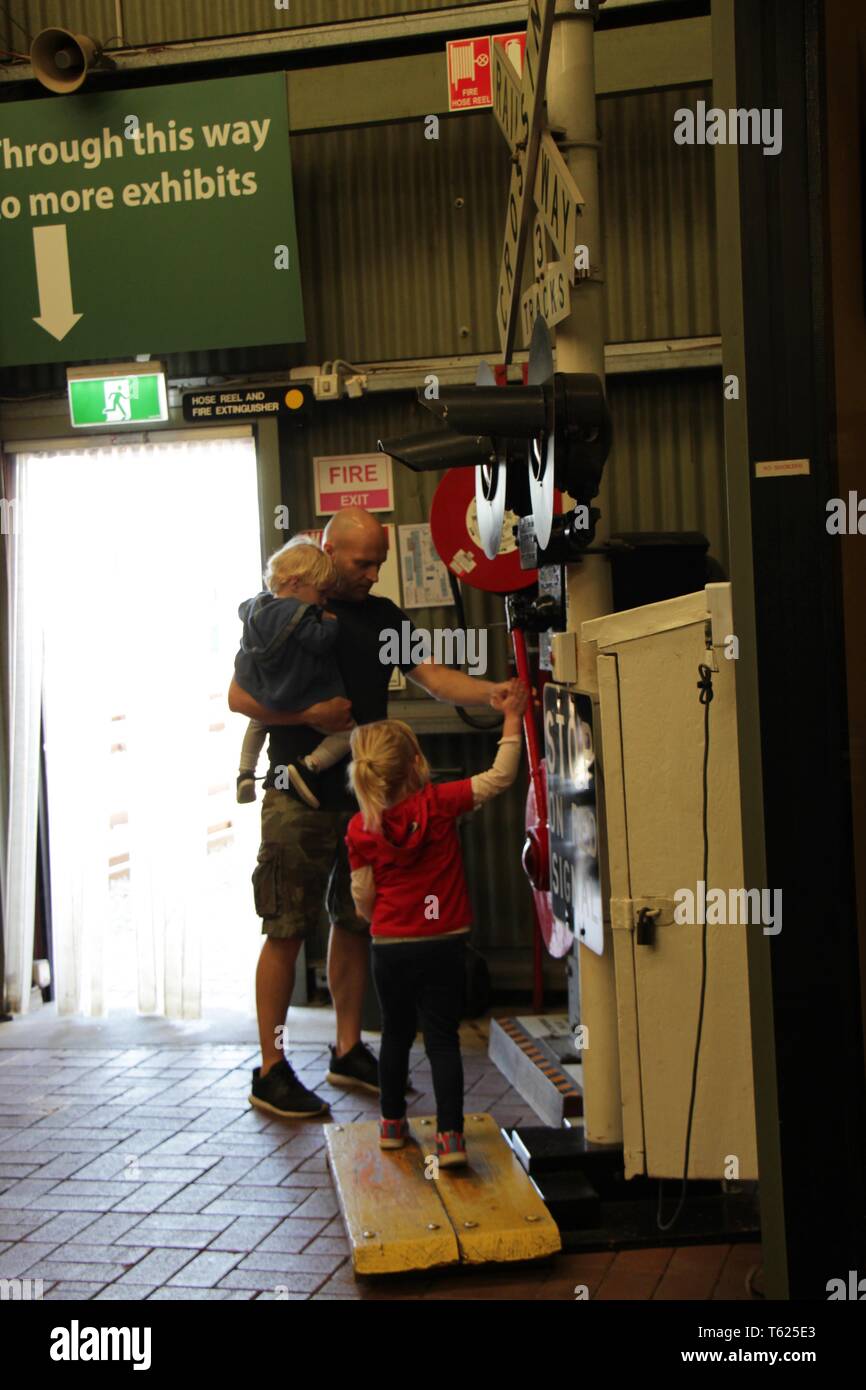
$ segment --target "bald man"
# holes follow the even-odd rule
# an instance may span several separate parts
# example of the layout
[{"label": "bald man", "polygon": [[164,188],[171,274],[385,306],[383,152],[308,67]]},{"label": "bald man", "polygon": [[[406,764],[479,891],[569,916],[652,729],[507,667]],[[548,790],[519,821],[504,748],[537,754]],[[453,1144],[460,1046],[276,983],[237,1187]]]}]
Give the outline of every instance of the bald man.
[{"label": "bald man", "polygon": [[[348,698],[329,700],[292,714],[263,707],[232,680],[229,709],[260,720],[269,729],[269,764],[262,815],[262,838],[254,880],[257,907],[266,937],[257,967],[256,994],[262,1065],[254,1069],[250,1103],[275,1115],[288,1118],[313,1116],[328,1110],[327,1103],[300,1083],[283,1052],[282,1035],[294,987],[296,958],[304,940],[315,930],[323,899],[329,914],[328,980],[336,1014],[337,1037],[326,1079],[332,1084],[378,1092],[378,1059],[361,1040],[361,1017],[369,966],[369,923],[357,917],[352,899],[344,838],[349,819],[357,808],[346,787],[347,758],[322,774],[317,787],[319,810],[301,804],[281,788],[287,780],[278,771],[313,750],[322,735],[349,728],[353,717],[360,725],[387,717],[388,689],[393,667],[380,659],[383,632],[411,622],[391,600],[370,594],[388,552],[387,534],[377,518],[354,506],[337,513],[324,529],[323,548],[331,557],[339,579],[327,606],[338,618],[337,660]],[[509,682],[492,683],[431,662],[400,666],[407,678],[437,699],[459,705],[483,704],[508,689]]]}]

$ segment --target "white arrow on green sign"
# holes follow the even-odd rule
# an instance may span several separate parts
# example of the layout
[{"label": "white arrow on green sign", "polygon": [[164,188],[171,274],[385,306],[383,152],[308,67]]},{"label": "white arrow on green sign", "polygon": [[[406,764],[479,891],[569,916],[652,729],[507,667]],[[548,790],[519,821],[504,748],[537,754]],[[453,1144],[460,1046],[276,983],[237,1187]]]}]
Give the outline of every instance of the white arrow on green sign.
[{"label": "white arrow on green sign", "polygon": [[72,289],[66,226],[61,224],[33,228],[33,244],[40,309],[40,316],[34,316],[34,322],[60,342],[83,316],[73,310]]},{"label": "white arrow on green sign", "polygon": [[0,315],[0,366],[100,359],[295,342],[305,337],[293,200],[286,75],[275,73],[5,102],[0,120],[0,263],[4,298]]}]

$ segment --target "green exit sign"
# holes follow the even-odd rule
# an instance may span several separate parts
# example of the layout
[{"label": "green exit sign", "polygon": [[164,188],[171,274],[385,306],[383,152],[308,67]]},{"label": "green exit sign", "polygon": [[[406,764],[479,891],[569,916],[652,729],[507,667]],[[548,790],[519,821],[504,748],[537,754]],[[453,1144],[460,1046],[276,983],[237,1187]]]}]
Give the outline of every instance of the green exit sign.
[{"label": "green exit sign", "polygon": [[68,390],[71,425],[82,428],[106,427],[111,428],[131,424],[140,425],[165,421],[169,419],[165,372],[150,362],[145,366],[137,364],[119,364],[113,367],[68,369]]}]

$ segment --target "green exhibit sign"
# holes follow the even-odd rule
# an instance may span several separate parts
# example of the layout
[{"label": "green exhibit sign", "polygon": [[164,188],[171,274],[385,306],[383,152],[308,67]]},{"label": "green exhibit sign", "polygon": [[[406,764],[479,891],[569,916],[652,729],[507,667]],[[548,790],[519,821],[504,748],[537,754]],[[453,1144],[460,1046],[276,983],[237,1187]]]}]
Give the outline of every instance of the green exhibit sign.
[{"label": "green exhibit sign", "polygon": [[0,104],[0,366],[302,341],[304,328],[293,199],[285,74],[272,74]]},{"label": "green exhibit sign", "polygon": [[111,427],[127,424],[142,424],[168,420],[169,416],[165,372],[159,368],[120,364],[106,369],[88,368],[71,369],[68,376],[68,393],[71,424],[75,427]]}]

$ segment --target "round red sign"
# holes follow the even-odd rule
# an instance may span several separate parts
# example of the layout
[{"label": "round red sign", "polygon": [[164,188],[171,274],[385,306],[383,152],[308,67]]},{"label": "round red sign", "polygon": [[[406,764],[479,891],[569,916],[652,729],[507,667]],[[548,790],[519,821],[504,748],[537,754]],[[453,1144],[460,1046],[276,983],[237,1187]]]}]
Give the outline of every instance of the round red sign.
[{"label": "round red sign", "polygon": [[[448,469],[437,488],[430,511],[430,523],[433,542],[440,557],[453,574],[467,585],[490,592],[504,594],[527,588],[536,582],[539,571],[521,569],[517,540],[512,528],[516,526],[519,517],[506,509],[499,552],[493,560],[488,559],[482,547],[477,516],[474,468]],[[555,509],[562,503],[558,492],[554,501]]]}]

